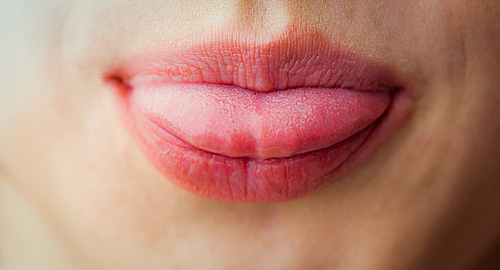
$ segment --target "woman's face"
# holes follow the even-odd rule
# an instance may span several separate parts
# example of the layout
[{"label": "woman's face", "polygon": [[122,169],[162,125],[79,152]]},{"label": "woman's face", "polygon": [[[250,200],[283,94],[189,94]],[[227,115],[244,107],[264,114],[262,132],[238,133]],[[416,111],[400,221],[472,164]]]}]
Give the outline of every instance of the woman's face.
[{"label": "woman's face", "polygon": [[[91,267],[139,269],[358,269],[455,268],[477,264],[500,240],[500,77],[500,4],[497,0],[401,1],[280,0],[262,1],[103,1],[42,1],[28,5],[4,3],[1,9],[9,12],[0,54],[2,65],[1,91],[8,97],[1,116],[0,171],[31,198],[52,223],[77,256]],[[141,108],[147,117],[164,120],[189,143],[214,154],[208,157],[192,149],[184,150],[143,126]],[[239,168],[236,160],[250,160],[258,169],[244,169],[257,177],[229,178],[227,168]],[[221,177],[254,191],[253,196],[222,192]],[[336,144],[365,131],[361,141],[321,152],[325,143]],[[292,195],[273,191],[272,179],[284,180]],[[297,180],[279,174],[284,170],[314,171]],[[226,166],[223,173],[210,171],[220,156]],[[255,129],[247,129],[246,122],[272,130],[256,136]],[[182,67],[195,68],[196,79],[182,77]],[[165,78],[171,67],[174,76],[181,76],[181,87]],[[217,83],[212,96],[198,92],[209,83]],[[286,163],[297,154],[303,154],[300,167]],[[293,134],[296,142],[290,149],[280,138],[289,139]],[[164,153],[171,151],[186,159],[179,160]],[[163,93],[171,90],[174,96],[169,102]],[[303,93],[288,89],[307,86]],[[268,98],[274,102],[251,103]],[[275,164],[266,168],[270,156]],[[312,134],[329,138],[311,139]],[[232,76],[230,81],[219,78],[226,75]],[[303,105],[298,99],[313,100]],[[220,83],[230,85],[221,90]]]}]

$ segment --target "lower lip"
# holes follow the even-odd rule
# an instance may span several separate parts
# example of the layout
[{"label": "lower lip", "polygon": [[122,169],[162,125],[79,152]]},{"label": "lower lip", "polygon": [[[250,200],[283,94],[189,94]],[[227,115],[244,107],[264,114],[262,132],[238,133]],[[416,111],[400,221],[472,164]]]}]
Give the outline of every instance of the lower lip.
[{"label": "lower lip", "polygon": [[[254,95],[268,95],[273,93],[257,93],[241,89],[255,98],[242,98],[237,90],[226,92],[223,85],[177,85],[160,84],[130,89],[119,87],[118,95],[126,125],[136,139],[147,156],[159,170],[177,185],[197,195],[220,201],[247,203],[266,203],[287,201],[303,197],[324,187],[340,178],[342,174],[363,160],[388,136],[387,131],[402,122],[404,115],[399,106],[401,98],[385,93],[357,92],[339,89],[303,89],[319,95],[309,105],[293,106],[286,100],[296,100],[297,90],[280,91],[277,95],[281,95],[274,104],[263,103],[260,126],[271,126],[278,135],[257,139],[257,145],[278,145],[278,149],[268,152],[257,151],[254,147],[242,147],[248,144],[248,140],[236,138],[230,135],[232,142],[230,146],[213,149],[219,143],[213,143],[214,137],[207,134],[225,134],[220,130],[230,126],[228,130],[234,129],[235,124],[241,131],[246,120],[252,120],[253,115],[244,115],[235,119],[224,114],[227,109],[213,101],[225,93],[224,100],[234,98],[234,103],[228,105],[233,109],[247,111],[249,106],[262,99]],[[214,92],[208,97],[195,98],[174,89],[184,88],[197,90],[208,87]],[[176,132],[161,119],[171,119],[179,129],[204,126],[199,136],[193,136],[195,129],[186,133]],[[315,125],[306,128],[300,133],[300,125],[307,124],[306,117],[294,117],[308,114],[319,117]],[[286,122],[293,127],[293,132],[280,125],[280,117],[292,115]],[[351,118],[343,123],[330,123],[330,131],[327,123],[336,115],[340,119]],[[315,134],[330,134],[337,133],[333,138],[314,139]],[[163,100],[162,108],[171,108],[158,110],[154,100]],[[173,95],[169,98],[157,96],[167,92]],[[330,101],[340,102],[339,106],[328,105]],[[205,105],[196,104],[189,110],[185,110],[192,102]],[[176,118],[177,113],[183,108],[185,113]],[[227,137],[221,136],[218,141],[228,141]],[[281,111],[282,115],[276,117],[276,111]],[[193,135],[187,139],[185,134]],[[285,142],[295,142],[290,145]],[[220,123],[215,125],[206,123]]]}]

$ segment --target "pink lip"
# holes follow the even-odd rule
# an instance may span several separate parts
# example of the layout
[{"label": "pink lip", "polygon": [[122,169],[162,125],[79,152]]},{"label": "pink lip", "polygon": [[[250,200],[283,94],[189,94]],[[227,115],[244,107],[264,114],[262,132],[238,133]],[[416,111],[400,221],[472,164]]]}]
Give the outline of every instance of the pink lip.
[{"label": "pink lip", "polygon": [[145,153],[161,172],[179,186],[198,195],[217,200],[233,202],[280,202],[302,197],[323,187],[338,178],[332,176],[348,163],[371,136],[373,131],[394,102],[394,93],[399,86],[395,76],[391,70],[375,61],[357,56],[332,45],[320,35],[311,31],[297,30],[270,42],[261,43],[227,39],[213,40],[204,39],[199,42],[190,42],[188,47],[180,46],[168,48],[161,53],[132,58],[118,66],[105,78],[116,86],[126,125],[137,140]]}]

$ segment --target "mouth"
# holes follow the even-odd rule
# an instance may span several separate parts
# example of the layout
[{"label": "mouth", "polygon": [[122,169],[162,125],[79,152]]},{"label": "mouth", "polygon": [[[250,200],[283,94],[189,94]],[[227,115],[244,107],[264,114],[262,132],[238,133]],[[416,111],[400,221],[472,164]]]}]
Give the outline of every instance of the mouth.
[{"label": "mouth", "polygon": [[265,203],[289,201],[308,195],[332,183],[357,166],[380,145],[403,119],[399,95],[404,87],[395,72],[380,61],[359,56],[331,43],[319,34],[309,30],[294,30],[279,38],[260,43],[251,39],[205,38],[166,48],[159,53],[151,53],[132,57],[122,62],[103,77],[115,90],[118,102],[126,126],[150,161],[170,180],[182,188],[197,195],[220,201],[248,203]]}]

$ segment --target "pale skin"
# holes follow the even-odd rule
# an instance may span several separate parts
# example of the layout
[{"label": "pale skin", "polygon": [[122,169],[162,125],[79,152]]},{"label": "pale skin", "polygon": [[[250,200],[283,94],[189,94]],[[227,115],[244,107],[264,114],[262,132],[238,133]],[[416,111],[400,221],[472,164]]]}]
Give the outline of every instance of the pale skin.
[{"label": "pale skin", "polygon": [[[8,100],[0,116],[0,175],[34,204],[83,269],[494,269],[500,266],[500,90],[500,4],[497,0],[461,1],[410,0],[348,1],[332,0],[318,1],[121,1],[107,1],[32,2],[16,17],[6,18],[8,42],[0,45],[2,99]],[[320,31],[333,42],[342,44],[359,54],[382,59],[407,76],[414,88],[411,114],[400,128],[363,164],[337,182],[318,192],[290,202],[275,204],[237,204],[218,202],[196,196],[175,186],[148,161],[121,123],[111,92],[102,84],[102,74],[118,61],[146,50],[157,50],[176,38],[208,28],[220,28],[234,24],[269,37],[292,24],[300,24]]]}]

